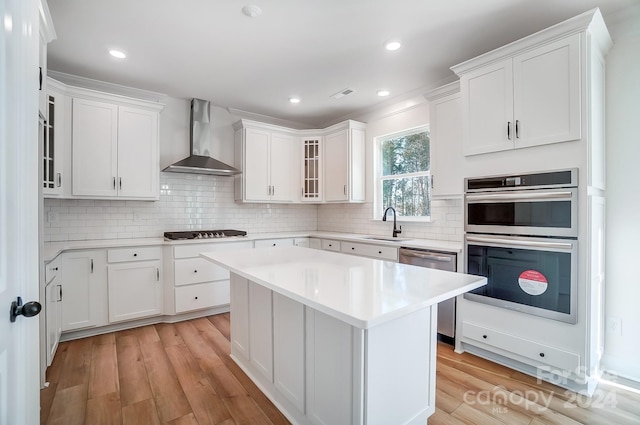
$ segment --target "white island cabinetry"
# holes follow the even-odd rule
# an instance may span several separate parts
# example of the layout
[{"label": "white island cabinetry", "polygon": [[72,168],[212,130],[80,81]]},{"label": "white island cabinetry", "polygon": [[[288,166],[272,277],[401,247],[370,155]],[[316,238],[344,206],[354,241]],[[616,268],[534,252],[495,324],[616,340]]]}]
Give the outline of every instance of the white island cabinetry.
[{"label": "white island cabinetry", "polygon": [[[205,258],[231,270],[231,356],[238,364],[289,419],[296,424],[423,424],[435,410],[436,303],[485,284],[484,278],[410,266],[372,259],[295,247],[276,247],[231,253],[215,252],[201,254]],[[399,352],[404,353],[402,362],[393,361]]]}]

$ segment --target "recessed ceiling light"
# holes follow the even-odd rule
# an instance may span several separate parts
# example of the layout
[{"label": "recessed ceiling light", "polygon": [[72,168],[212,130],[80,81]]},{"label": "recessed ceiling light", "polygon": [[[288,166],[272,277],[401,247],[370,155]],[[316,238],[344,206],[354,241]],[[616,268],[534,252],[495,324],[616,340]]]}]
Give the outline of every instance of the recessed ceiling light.
[{"label": "recessed ceiling light", "polygon": [[123,52],[119,50],[111,49],[110,51],[109,49],[109,54],[114,57],[119,59],[123,59],[126,58],[126,54]]},{"label": "recessed ceiling light", "polygon": [[296,97],[290,97],[289,100],[289,102],[295,104],[300,103],[300,98]]},{"label": "recessed ceiling light", "polygon": [[390,95],[390,92],[387,90],[378,90],[377,93],[377,95],[381,97],[385,97]]},{"label": "recessed ceiling light", "polygon": [[398,50],[401,46],[401,44],[399,40],[390,40],[386,42],[385,43],[384,45],[386,49],[391,51]]},{"label": "recessed ceiling light", "polygon": [[260,7],[256,5],[246,5],[242,8],[242,12],[245,16],[253,18],[260,16],[262,13],[262,11]]}]

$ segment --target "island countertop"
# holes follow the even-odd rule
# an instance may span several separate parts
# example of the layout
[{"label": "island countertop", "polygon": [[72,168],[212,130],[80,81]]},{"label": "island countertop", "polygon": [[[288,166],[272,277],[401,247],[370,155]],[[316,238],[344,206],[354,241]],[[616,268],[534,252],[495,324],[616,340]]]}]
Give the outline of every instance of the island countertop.
[{"label": "island countertop", "polygon": [[202,253],[201,256],[247,279],[319,311],[359,328],[366,329],[392,320],[487,284],[486,278],[482,277],[419,267],[338,253],[298,247],[277,247],[273,248],[250,249],[227,252],[216,252]]}]

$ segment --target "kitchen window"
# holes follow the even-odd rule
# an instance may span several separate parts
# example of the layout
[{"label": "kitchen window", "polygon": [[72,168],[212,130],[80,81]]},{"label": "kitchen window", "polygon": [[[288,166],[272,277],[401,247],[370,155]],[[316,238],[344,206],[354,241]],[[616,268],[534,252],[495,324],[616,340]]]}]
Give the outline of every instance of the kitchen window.
[{"label": "kitchen window", "polygon": [[374,210],[374,219],[380,219],[385,208],[390,206],[394,207],[398,215],[399,219],[407,221],[427,221],[430,217],[430,138],[428,125],[376,138],[376,198]]}]

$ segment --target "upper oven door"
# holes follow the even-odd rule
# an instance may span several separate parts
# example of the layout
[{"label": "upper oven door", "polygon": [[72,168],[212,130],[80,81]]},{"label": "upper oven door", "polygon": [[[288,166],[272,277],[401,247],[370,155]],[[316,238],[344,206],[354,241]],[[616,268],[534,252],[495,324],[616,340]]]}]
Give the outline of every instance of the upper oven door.
[{"label": "upper oven door", "polygon": [[515,191],[475,193],[468,193],[465,197],[465,231],[473,233],[485,233],[542,236],[565,237],[577,237],[577,188],[560,188],[558,189],[538,189]]}]

